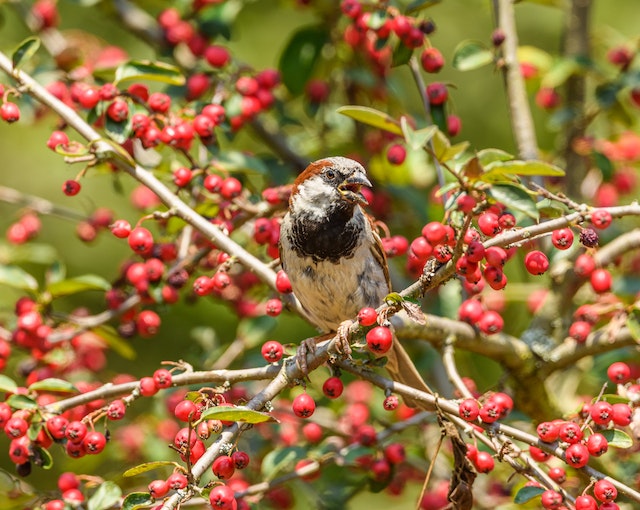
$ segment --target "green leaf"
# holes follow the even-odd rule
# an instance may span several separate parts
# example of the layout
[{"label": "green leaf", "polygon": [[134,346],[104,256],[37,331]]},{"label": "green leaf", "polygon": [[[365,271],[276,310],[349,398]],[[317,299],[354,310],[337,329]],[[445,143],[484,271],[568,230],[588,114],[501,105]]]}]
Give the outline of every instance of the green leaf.
[{"label": "green leaf", "polygon": [[636,342],[640,342],[640,322],[638,319],[638,313],[634,312],[628,316],[626,321],[626,325],[629,330],[632,337]]},{"label": "green leaf", "polygon": [[36,53],[40,46],[40,39],[34,36],[26,39],[21,42],[12,53],[12,64],[14,69],[18,69]]},{"label": "green leaf", "polygon": [[58,257],[56,251],[51,245],[31,242],[30,243],[21,245],[11,245],[7,243],[0,243],[0,265],[14,264],[22,262],[28,262],[36,264],[52,264]]},{"label": "green leaf", "polygon": [[122,338],[112,326],[106,325],[102,325],[92,329],[92,331],[106,341],[110,348],[114,350],[118,354],[125,359],[132,360],[136,358],[136,352],[126,340]]},{"label": "green leaf", "polygon": [[542,79],[541,86],[546,87],[555,88],[563,84],[573,75],[578,73],[583,68],[578,61],[574,59],[562,59],[555,62]]},{"label": "green leaf", "polygon": [[261,473],[264,479],[270,480],[276,477],[281,471],[290,469],[296,461],[306,456],[306,451],[300,447],[290,447],[286,448],[275,449],[266,454],[261,463]]},{"label": "green leaf", "polygon": [[484,149],[479,151],[476,155],[482,167],[486,167],[492,163],[497,162],[502,162],[512,160],[514,159],[514,156],[504,151],[497,149],[490,148],[488,149]]},{"label": "green leaf", "polygon": [[608,429],[601,432],[605,437],[609,445],[610,446],[623,449],[631,448],[633,445],[633,441],[630,436],[621,430],[617,429]]},{"label": "green leaf", "polygon": [[[604,394],[600,399],[612,404],[619,403],[629,403],[629,399],[617,394]],[[594,398],[592,402],[593,403],[597,402],[597,398]]]},{"label": "green leaf", "polygon": [[43,469],[47,470],[53,468],[53,459],[51,453],[46,449],[35,446],[34,449],[34,463]]},{"label": "green leaf", "polygon": [[6,285],[18,289],[28,291],[36,291],[38,288],[38,282],[33,276],[24,270],[16,266],[0,265],[0,285]]},{"label": "green leaf", "polygon": [[110,283],[105,279],[97,275],[88,274],[52,283],[47,287],[47,291],[54,297],[64,296],[90,290],[108,291],[111,287]]},{"label": "green leaf", "polygon": [[406,10],[406,14],[412,14],[419,11],[433,6],[441,2],[441,0],[414,0],[407,6]]},{"label": "green leaf", "polygon": [[122,495],[122,491],[118,485],[111,481],[106,481],[101,483],[96,491],[87,502],[87,510],[106,510],[113,507],[118,504]]},{"label": "green leaf", "polygon": [[357,121],[383,130],[394,134],[402,136],[403,132],[398,122],[393,118],[387,114],[373,108],[361,106],[349,106],[338,107],[336,111]]},{"label": "green leaf", "polygon": [[66,278],[66,267],[64,263],[59,260],[55,260],[47,270],[45,279],[47,286],[62,281]]},{"label": "green leaf", "polygon": [[565,172],[560,168],[549,163],[533,160],[527,161],[514,160],[510,161],[497,161],[486,166],[484,176],[495,176],[512,174],[513,175],[542,176],[564,176]]},{"label": "green leaf", "polygon": [[560,202],[546,198],[545,198],[536,202],[536,206],[538,210],[541,214],[550,218],[555,218],[569,214],[571,212],[568,207],[564,204]]},{"label": "green leaf", "polygon": [[294,33],[281,54],[278,66],[281,74],[283,82],[292,95],[299,95],[304,91],[304,87],[311,77],[317,64],[321,59],[322,49],[329,40],[329,34],[324,26],[315,25],[301,28]]},{"label": "green leaf", "polygon": [[202,412],[201,417],[203,419],[215,419],[223,421],[244,422],[254,424],[266,422],[275,422],[279,421],[272,416],[266,413],[249,409],[243,406],[217,406],[208,409]]},{"label": "green leaf", "polygon": [[228,40],[231,38],[231,27],[240,11],[244,5],[244,1],[228,0],[227,1],[215,4],[210,3],[199,11],[197,18],[200,32],[212,38],[216,36],[220,35]]},{"label": "green leaf", "polygon": [[155,81],[175,85],[183,85],[185,82],[185,78],[178,67],[158,61],[142,60],[132,60],[122,64],[116,69],[115,78],[115,85],[119,85],[122,81],[138,81],[142,80]]},{"label": "green leaf", "polygon": [[553,59],[549,53],[534,46],[525,46],[527,45],[518,47],[517,54],[518,61],[528,63],[534,65],[539,71],[544,72],[550,68],[553,62]]},{"label": "green leaf", "polygon": [[526,503],[536,497],[541,495],[546,489],[543,487],[525,486],[518,490],[514,498],[514,502],[517,504],[522,504]]},{"label": "green leaf", "polygon": [[401,65],[407,64],[410,60],[413,53],[413,49],[407,46],[401,42],[398,42],[393,52],[392,56],[392,60],[391,67],[397,67]]},{"label": "green leaf", "polygon": [[68,381],[56,378],[48,378],[36,382],[32,384],[28,387],[29,391],[61,392],[66,393],[76,393],[80,391],[72,384]]},{"label": "green leaf", "polygon": [[15,381],[14,381],[6,375],[0,374],[0,392],[11,393],[15,393],[18,387]]},{"label": "green leaf", "polygon": [[12,394],[6,401],[8,405],[14,409],[35,409],[39,406],[33,399],[24,395]]},{"label": "green leaf", "polygon": [[173,461],[155,461],[141,464],[131,468],[125,471],[122,476],[127,477],[132,477],[153,470],[165,467],[166,466],[178,467],[180,465]]},{"label": "green leaf", "polygon": [[469,147],[470,143],[466,141],[463,141],[447,148],[438,160],[442,162],[447,162],[454,159],[465,151]]},{"label": "green leaf", "polygon": [[438,129],[435,125],[432,125],[415,131],[409,124],[406,117],[404,115],[401,119],[401,126],[406,142],[412,149],[417,150],[424,148],[427,143],[432,139]]},{"label": "green leaf", "polygon": [[467,40],[458,44],[454,51],[452,62],[453,67],[461,71],[465,71],[477,69],[486,65],[491,64],[494,60],[494,54],[492,50],[486,47],[482,42]]},{"label": "green leaf", "polygon": [[613,174],[614,170],[614,166],[610,159],[607,156],[600,152],[594,151],[592,155],[595,164],[600,170],[605,181],[609,181]]},{"label": "green leaf", "polygon": [[603,84],[596,87],[595,95],[599,106],[605,109],[611,108],[617,101],[617,95],[623,87],[620,83],[616,82],[609,82]]},{"label": "green leaf", "polygon": [[540,217],[535,202],[523,186],[515,184],[505,184],[495,184],[488,188],[487,194],[497,201],[502,203],[508,208],[514,210],[519,211],[536,220]]},{"label": "green leaf", "polygon": [[109,138],[119,144],[123,144],[129,137],[131,133],[131,115],[128,116],[126,120],[120,122],[116,122],[107,115],[105,118],[105,131]]},{"label": "green leaf", "polygon": [[359,458],[363,456],[374,454],[375,452],[373,448],[363,446],[359,446],[349,450],[343,458],[343,462],[347,465],[352,465],[350,466],[358,465]]},{"label": "green leaf", "polygon": [[148,506],[154,503],[155,501],[148,492],[135,492],[127,495],[124,499],[122,505],[122,510],[137,510]]}]

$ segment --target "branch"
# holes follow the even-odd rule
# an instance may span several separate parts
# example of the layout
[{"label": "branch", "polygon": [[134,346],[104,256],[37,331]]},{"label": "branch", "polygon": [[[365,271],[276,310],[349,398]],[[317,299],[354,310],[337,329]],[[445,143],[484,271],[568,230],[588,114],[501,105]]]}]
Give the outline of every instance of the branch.
[{"label": "branch", "polygon": [[524,83],[517,55],[518,41],[513,0],[498,0],[498,23],[505,35],[505,39],[502,45],[504,63],[503,68],[503,75],[508,98],[509,113],[513,132],[518,150],[519,157],[524,160],[538,159],[538,145],[535,130]]},{"label": "branch", "polygon": [[73,221],[85,221],[89,219],[86,215],[76,211],[53,203],[48,200],[37,196],[26,194],[9,187],[0,186],[0,201],[21,206],[26,207],[42,215],[50,215]]},{"label": "branch", "polygon": [[[564,131],[566,135],[563,151],[567,178],[565,182],[567,194],[575,198],[581,196],[581,188],[588,169],[586,158],[575,151],[574,147],[575,141],[584,136],[588,121],[585,115],[586,81],[584,74],[579,72],[569,77],[565,86],[567,106],[571,113],[571,118]],[[572,0],[570,9],[565,17],[564,58],[575,60],[580,59],[585,62],[589,61],[590,55],[589,25],[592,0]]]}]

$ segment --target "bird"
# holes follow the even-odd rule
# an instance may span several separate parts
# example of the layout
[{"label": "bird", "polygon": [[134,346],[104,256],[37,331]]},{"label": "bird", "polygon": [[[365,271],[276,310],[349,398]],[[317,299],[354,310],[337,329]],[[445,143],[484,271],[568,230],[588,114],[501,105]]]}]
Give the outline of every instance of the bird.
[{"label": "bird", "polygon": [[[293,292],[300,303],[309,321],[324,333],[338,333],[338,349],[349,355],[351,350],[343,327],[365,307],[378,308],[392,289],[385,252],[372,218],[363,209],[368,203],[360,188],[372,186],[365,169],[360,163],[350,158],[335,156],[318,160],[309,164],[293,182],[288,209],[281,223],[279,253],[282,267],[289,278]],[[422,391],[432,393],[406,351],[394,335],[392,346],[388,352],[386,368],[392,379]],[[426,407],[406,397],[405,402],[413,407]],[[306,363],[305,357],[308,349],[304,348],[301,354]]]}]

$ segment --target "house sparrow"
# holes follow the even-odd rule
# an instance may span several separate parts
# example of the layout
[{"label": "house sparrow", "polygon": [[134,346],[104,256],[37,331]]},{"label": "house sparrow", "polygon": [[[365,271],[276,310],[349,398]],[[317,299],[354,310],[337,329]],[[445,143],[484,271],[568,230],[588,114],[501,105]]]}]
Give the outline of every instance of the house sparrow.
[{"label": "house sparrow", "polygon": [[[282,266],[290,280],[292,288],[311,322],[324,333],[340,332],[341,325],[355,317],[363,307],[379,307],[391,290],[386,258],[380,238],[372,227],[372,220],[361,207],[368,204],[361,191],[362,186],[371,186],[364,168],[356,161],[342,157],[331,157],[311,163],[294,182],[289,203],[289,209],[282,222],[280,241],[280,258]],[[431,392],[401,344],[394,338],[393,346],[387,354],[389,360],[386,367],[394,380],[423,391]],[[350,354],[351,350],[345,334],[339,335],[343,341],[336,346],[346,354]],[[302,352],[302,359],[306,354],[306,347]],[[415,406],[418,402],[408,402]]]}]

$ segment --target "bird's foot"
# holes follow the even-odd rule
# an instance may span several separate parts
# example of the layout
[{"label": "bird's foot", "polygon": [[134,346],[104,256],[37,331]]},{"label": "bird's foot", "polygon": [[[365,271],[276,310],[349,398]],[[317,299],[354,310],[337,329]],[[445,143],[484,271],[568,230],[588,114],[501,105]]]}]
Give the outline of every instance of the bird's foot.
[{"label": "bird's foot", "polygon": [[350,329],[353,323],[353,320],[346,320],[341,323],[337,329],[335,346],[338,353],[343,355],[347,357],[351,357],[352,349],[350,343]]},{"label": "bird's foot", "polygon": [[315,354],[315,353],[318,340],[317,336],[312,338],[308,338],[302,341],[298,347],[296,353],[296,361],[298,366],[306,377],[308,373],[307,354]]}]

